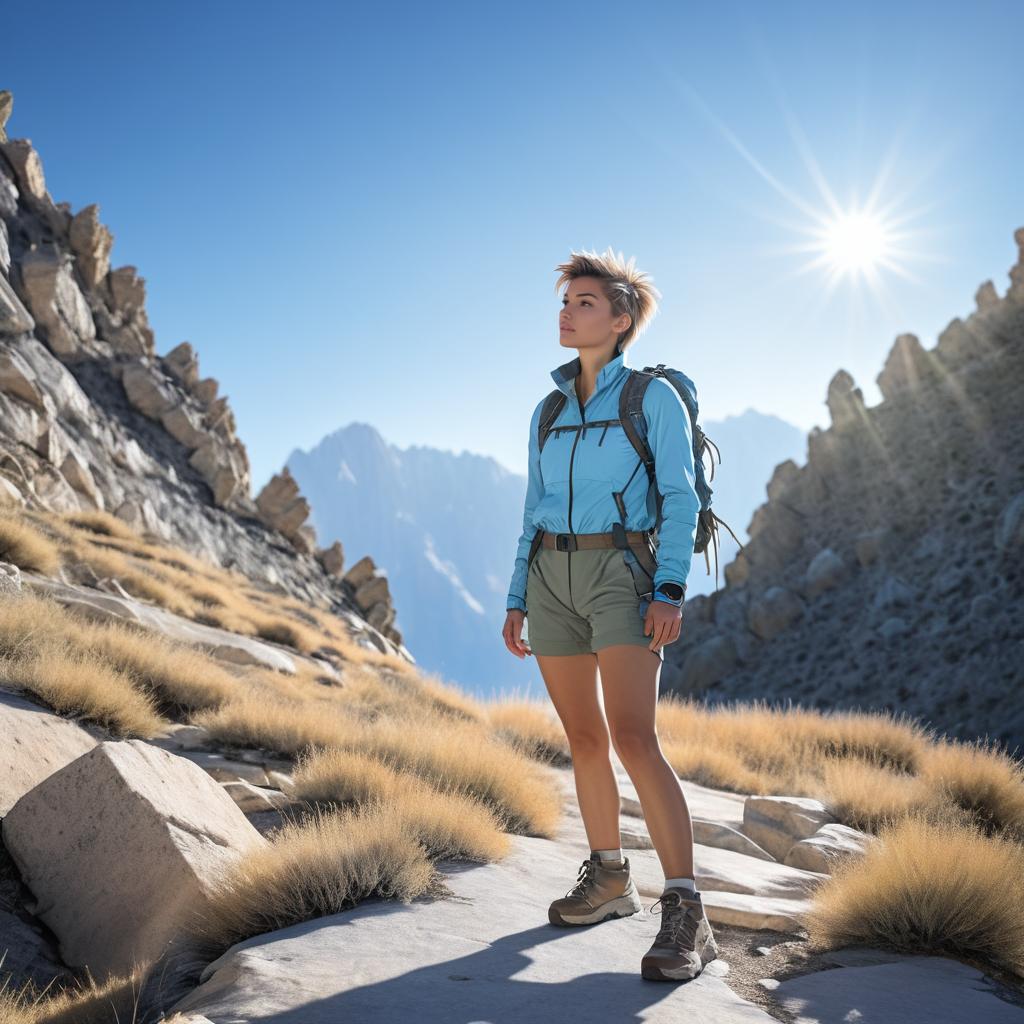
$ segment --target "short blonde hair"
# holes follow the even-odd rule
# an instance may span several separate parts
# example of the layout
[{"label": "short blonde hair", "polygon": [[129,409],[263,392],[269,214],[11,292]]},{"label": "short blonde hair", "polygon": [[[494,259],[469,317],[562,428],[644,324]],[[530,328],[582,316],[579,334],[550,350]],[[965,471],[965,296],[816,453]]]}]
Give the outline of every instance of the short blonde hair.
[{"label": "short blonde hair", "polygon": [[570,260],[556,267],[560,275],[555,286],[556,291],[577,277],[590,276],[597,278],[602,282],[602,288],[612,307],[613,318],[627,312],[632,318],[630,327],[620,335],[617,344],[617,352],[623,352],[644,329],[657,311],[657,300],[661,295],[645,272],[636,270],[633,257],[626,263],[621,252],[616,255],[610,247],[601,254],[589,251],[572,251]]}]

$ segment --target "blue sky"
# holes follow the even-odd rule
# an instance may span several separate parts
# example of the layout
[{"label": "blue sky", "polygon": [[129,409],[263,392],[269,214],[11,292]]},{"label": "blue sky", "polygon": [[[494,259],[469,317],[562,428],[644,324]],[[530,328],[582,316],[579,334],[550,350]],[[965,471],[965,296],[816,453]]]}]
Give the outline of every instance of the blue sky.
[{"label": "blue sky", "polygon": [[[290,454],[353,420],[371,423],[391,442],[487,453],[523,473],[529,412],[551,385],[549,370],[576,354],[559,346],[554,268],[575,248],[619,250],[649,272],[663,295],[660,312],[631,350],[630,363],[667,362],[695,378],[708,420],[756,407],[807,428],[828,423],[823,403],[828,381],[840,366],[853,374],[871,405],[880,398],[874,380],[897,333],[914,332],[928,348],[951,318],[971,312],[976,287],[991,278],[1002,295],[1016,254],[1011,233],[1024,223],[1021,116],[1024,7],[1020,3],[847,3],[329,4],[328,3],[30,4],[6,12],[3,81],[15,95],[9,137],[31,139],[41,154],[50,194],[76,211],[94,201],[115,236],[113,265],[134,264],[147,281],[148,309],[161,355],[188,339],[229,397],[253,465],[254,493]],[[805,246],[817,221],[864,208],[874,191],[873,211],[888,223],[889,266],[832,280]]]}]

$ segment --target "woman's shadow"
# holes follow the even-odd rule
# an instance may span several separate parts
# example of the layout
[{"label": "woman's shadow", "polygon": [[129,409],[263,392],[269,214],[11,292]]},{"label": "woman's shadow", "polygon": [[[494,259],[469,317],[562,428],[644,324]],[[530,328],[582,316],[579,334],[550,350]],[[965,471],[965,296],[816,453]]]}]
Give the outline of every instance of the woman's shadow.
[{"label": "woman's shadow", "polygon": [[[640,959],[653,940],[649,914],[588,926],[565,928],[545,923],[494,940],[444,932],[423,910],[437,900],[420,898],[407,903],[372,898],[347,911],[302,923],[238,943],[230,953],[235,962],[225,970],[223,995],[214,972],[193,1007],[214,1021],[244,1019],[259,1024],[358,1024],[372,1021],[459,1024],[568,1024],[575,1021],[623,1022],[678,1019],[685,1010],[694,1021],[726,1020],[726,1003],[739,1000],[720,978],[706,972],[693,981],[653,982],[640,977]],[[740,1015],[746,1024],[760,1024],[755,1007],[746,1003]],[[298,1005],[304,976],[310,980],[310,998]],[[479,907],[480,916],[501,914],[501,904]],[[402,962],[433,958],[433,962],[402,971]],[[345,984],[345,990],[321,998],[314,993]],[[232,1006],[240,981],[241,992],[253,997]],[[252,981],[246,984],[246,960],[254,961]],[[609,960],[625,961],[621,970],[607,970]],[[279,947],[254,957],[248,952],[265,946]],[[560,951],[540,947],[557,942],[565,945]],[[659,1013],[643,1012],[665,1002]],[[463,903],[476,903],[456,896],[447,899]],[[763,1014],[764,1024],[776,1024],[771,1016]],[[274,1009],[274,1003],[286,1001],[288,1006]],[[601,936],[583,935],[601,928]]]}]

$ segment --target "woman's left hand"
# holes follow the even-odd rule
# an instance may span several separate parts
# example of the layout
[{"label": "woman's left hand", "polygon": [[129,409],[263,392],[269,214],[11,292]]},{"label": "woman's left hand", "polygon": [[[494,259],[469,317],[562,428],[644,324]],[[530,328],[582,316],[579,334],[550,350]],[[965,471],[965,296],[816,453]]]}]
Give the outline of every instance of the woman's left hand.
[{"label": "woman's left hand", "polygon": [[644,622],[644,635],[652,635],[651,651],[657,652],[659,648],[678,639],[681,631],[682,609],[664,601],[656,600],[650,600]]}]

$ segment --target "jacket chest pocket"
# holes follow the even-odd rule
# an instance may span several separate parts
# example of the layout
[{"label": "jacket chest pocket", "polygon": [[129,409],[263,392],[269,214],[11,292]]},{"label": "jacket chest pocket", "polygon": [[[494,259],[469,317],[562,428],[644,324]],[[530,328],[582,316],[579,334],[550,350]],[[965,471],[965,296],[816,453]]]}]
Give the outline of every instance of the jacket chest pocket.
[{"label": "jacket chest pocket", "polygon": [[638,457],[624,430],[618,422],[608,425],[586,426],[585,435],[581,435],[574,458],[573,475],[588,479],[608,481],[610,490],[618,489],[624,485],[637,461]]},{"label": "jacket chest pocket", "polygon": [[548,434],[540,454],[541,471],[543,480],[547,483],[559,483],[566,482],[569,478],[570,459],[572,455],[572,447],[576,436],[574,430],[553,430]]}]

